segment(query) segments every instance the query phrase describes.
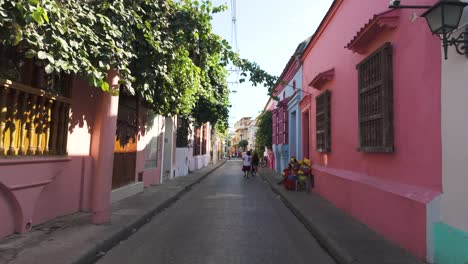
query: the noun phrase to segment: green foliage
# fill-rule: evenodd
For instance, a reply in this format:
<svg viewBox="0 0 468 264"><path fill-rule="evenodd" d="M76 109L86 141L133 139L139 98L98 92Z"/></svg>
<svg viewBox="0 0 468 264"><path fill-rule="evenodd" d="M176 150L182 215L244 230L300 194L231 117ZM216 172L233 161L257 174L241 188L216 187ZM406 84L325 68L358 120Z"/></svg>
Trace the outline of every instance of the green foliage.
<svg viewBox="0 0 468 264"><path fill-rule="evenodd" d="M247 144L249 144L247 140L242 140L238 142L238 146L244 149L249 145Z"/></svg>
<svg viewBox="0 0 468 264"><path fill-rule="evenodd" d="M258 129L255 134L256 144L255 148L263 151L265 147L265 146L271 149L272 145L272 115L271 111L263 111L259 117L258 118ZM263 157L263 152L262 155Z"/></svg>
<svg viewBox="0 0 468 264"><path fill-rule="evenodd" d="M268 89L268 95L274 98L274 91L275 93L274 87L277 81L277 77L271 76L265 71L261 69L259 65L254 62L251 62L245 59L240 59L237 53L231 53L231 58L234 65L238 66L241 70L241 76L244 77L240 79L239 82L244 82L248 72L249 74L249 81L255 86L260 84L264 84Z"/></svg>
<svg viewBox="0 0 468 264"><path fill-rule="evenodd" d="M259 160L263 157L264 153L264 148L255 148L254 151L253 155L256 155L259 159Z"/></svg>
<svg viewBox="0 0 468 264"><path fill-rule="evenodd" d="M242 76L248 77L254 85L263 84L271 90L277 79L264 71L256 64L240 58L231 48L228 42L212 32L212 14L226 10L226 6L213 7L211 1L173 0L160 1L137 0L69 0L65 1L53 0L0 0L0 45L14 47L27 58L34 59L43 66L48 74L57 73L76 74L88 80L90 84L109 92L109 85L104 81L110 68L119 70L121 82L130 93L138 95L155 114L193 116L199 124L208 121L216 125L219 131L224 132L228 128L229 94L226 80L228 71L224 68L229 62L242 69Z"/></svg>

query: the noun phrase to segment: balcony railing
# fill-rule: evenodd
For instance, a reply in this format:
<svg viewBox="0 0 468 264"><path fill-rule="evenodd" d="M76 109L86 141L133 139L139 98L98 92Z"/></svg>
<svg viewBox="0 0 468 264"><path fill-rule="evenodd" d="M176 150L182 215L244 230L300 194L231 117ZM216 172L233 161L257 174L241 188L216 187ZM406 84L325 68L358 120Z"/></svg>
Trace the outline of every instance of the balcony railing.
<svg viewBox="0 0 468 264"><path fill-rule="evenodd" d="M0 156L34 156L57 155L67 155L66 147L67 143L69 116L71 101L70 99L62 96L55 95L47 91L0 78Z"/></svg>

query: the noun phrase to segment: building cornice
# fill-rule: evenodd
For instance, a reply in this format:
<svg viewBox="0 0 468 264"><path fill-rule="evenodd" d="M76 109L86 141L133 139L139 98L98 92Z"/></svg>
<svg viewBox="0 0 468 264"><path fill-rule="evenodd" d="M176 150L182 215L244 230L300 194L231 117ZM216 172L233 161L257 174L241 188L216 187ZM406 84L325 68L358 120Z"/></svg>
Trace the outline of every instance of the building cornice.
<svg viewBox="0 0 468 264"><path fill-rule="evenodd" d="M346 44L345 48L349 49L359 54L363 54L366 53L368 45L380 34L389 30L391 30L397 27L399 23L400 10L387 10L387 11L377 14L370 18L368 22L359 29L351 40Z"/></svg>
<svg viewBox="0 0 468 264"><path fill-rule="evenodd" d="M309 86L319 90L328 82L333 80L335 75L335 71L333 67L332 69L322 72L316 75L316 76L309 84Z"/></svg>

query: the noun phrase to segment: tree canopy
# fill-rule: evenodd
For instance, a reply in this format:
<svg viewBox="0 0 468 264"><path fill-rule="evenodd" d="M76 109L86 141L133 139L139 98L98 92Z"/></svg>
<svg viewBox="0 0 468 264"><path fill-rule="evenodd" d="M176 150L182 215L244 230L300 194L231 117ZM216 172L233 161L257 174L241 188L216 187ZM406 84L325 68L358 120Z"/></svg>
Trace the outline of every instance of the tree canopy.
<svg viewBox="0 0 468 264"><path fill-rule="evenodd" d="M256 144L255 148L258 150L264 150L265 147L271 148L272 146L272 115L271 111L263 111L258 118L258 129L255 134L255 144Z"/></svg>
<svg viewBox="0 0 468 264"><path fill-rule="evenodd" d="M249 145L247 144L249 144L247 140L242 140L238 142L238 146L244 149Z"/></svg>
<svg viewBox="0 0 468 264"><path fill-rule="evenodd" d="M121 80L127 91L142 98L148 108L152 109L155 113L167 116L177 115L192 116L198 123L210 121L222 130L226 130L229 108L229 92L226 79L228 74L225 67L229 62L241 68L242 82L247 76L254 85L261 84L269 88L270 96L277 78L268 74L255 63L241 58L237 53L233 52L227 41L212 32L212 14L226 10L226 6L214 7L209 0L196 1L192 0L65 0L0 0L0 45L4 47L13 47L26 58L33 59L39 64L43 65L47 74L74 74L86 79L93 85L109 92L109 86L104 80L109 69L119 69Z"/></svg>

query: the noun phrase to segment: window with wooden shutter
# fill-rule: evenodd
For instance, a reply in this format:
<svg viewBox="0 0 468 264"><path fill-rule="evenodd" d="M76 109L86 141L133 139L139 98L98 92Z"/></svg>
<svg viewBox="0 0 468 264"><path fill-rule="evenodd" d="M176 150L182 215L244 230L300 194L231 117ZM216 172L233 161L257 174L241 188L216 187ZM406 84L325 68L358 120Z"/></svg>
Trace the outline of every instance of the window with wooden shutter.
<svg viewBox="0 0 468 264"><path fill-rule="evenodd" d="M272 113L272 143L273 145L277 145L278 143L277 134L278 136L277 126L278 128L277 121L277 113L278 112L274 111Z"/></svg>
<svg viewBox="0 0 468 264"><path fill-rule="evenodd" d="M177 118L177 122L176 141L176 147L179 148L184 148L189 146L189 127L190 123L188 118L178 116Z"/></svg>
<svg viewBox="0 0 468 264"><path fill-rule="evenodd" d="M284 113L284 131L283 129L284 135L284 139L283 144L288 144L288 139L289 121L289 116L287 108L287 106L286 105L283 109Z"/></svg>
<svg viewBox="0 0 468 264"><path fill-rule="evenodd" d="M358 99L359 133L359 151L368 152L394 152L393 122L393 82L392 59L392 47L390 43L386 43L363 61L357 65L358 75Z"/></svg>
<svg viewBox="0 0 468 264"><path fill-rule="evenodd" d="M203 129L202 132L202 153L200 154L205 155L207 152L207 134L208 136L207 126L209 125L205 124L204 124L202 128Z"/></svg>
<svg viewBox="0 0 468 264"><path fill-rule="evenodd" d="M331 92L327 90L318 96L316 98L316 150L319 152L331 152L331 115L330 106Z"/></svg>
<svg viewBox="0 0 468 264"><path fill-rule="evenodd" d="M193 156L197 156L201 154L200 144L200 140L201 136L200 137L201 131L200 127L195 127L195 131L193 147L194 147L193 152Z"/></svg>
<svg viewBox="0 0 468 264"><path fill-rule="evenodd" d="M6 47L0 45L0 157L9 156L35 156L58 155L67 155L67 145L69 129L69 117L72 101L69 97L71 84L71 78L64 74L46 74L44 67L37 64L32 59L24 59L24 55L18 51L16 47Z"/></svg>
<svg viewBox="0 0 468 264"><path fill-rule="evenodd" d="M302 122L302 127L303 131L302 135L303 145L303 157L306 158L310 158L310 154L309 145L310 136L309 117L309 111L307 111L303 113Z"/></svg>

